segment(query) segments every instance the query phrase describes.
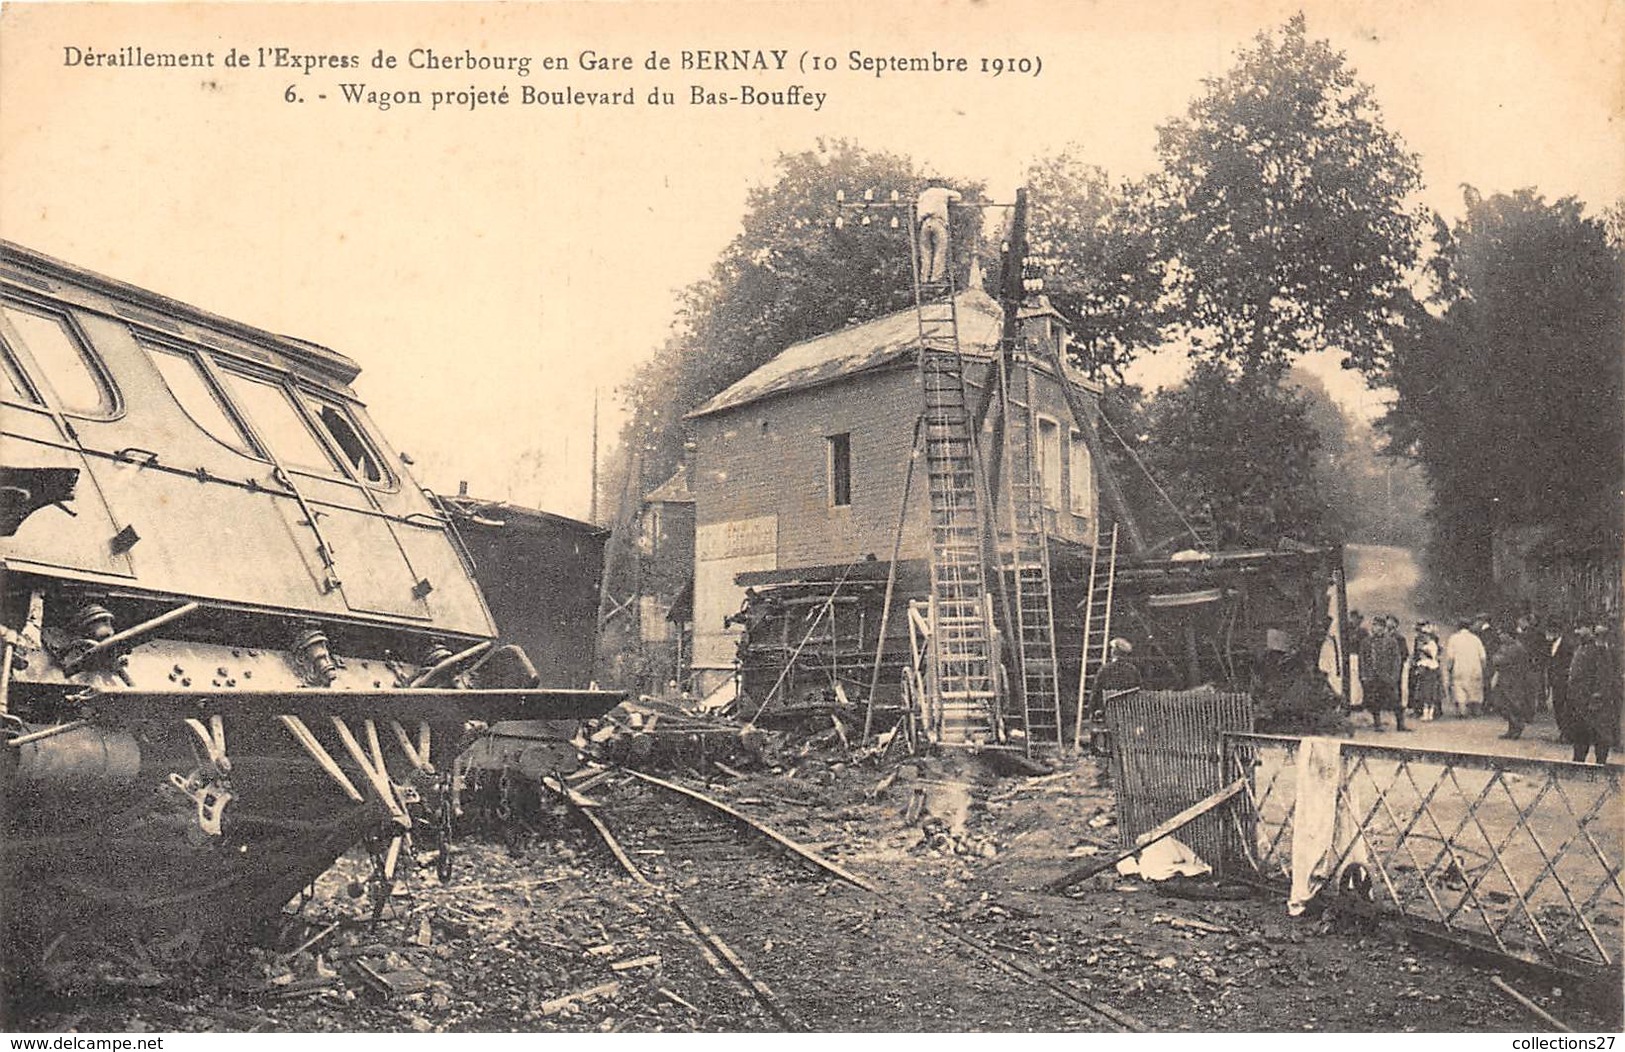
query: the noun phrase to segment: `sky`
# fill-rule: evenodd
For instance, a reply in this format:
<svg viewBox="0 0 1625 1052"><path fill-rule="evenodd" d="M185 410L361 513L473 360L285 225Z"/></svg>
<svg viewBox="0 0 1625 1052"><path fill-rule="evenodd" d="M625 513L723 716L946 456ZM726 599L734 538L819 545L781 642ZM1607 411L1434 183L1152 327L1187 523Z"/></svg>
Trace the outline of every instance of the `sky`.
<svg viewBox="0 0 1625 1052"><path fill-rule="evenodd" d="M701 278L739 228L749 189L770 180L775 157L833 137L910 156L933 172L985 181L996 196L1011 194L1028 162L1072 143L1115 176L1141 176L1153 166L1157 124L1177 115L1256 33L1305 10L1311 35L1329 39L1374 89L1387 123L1422 159L1425 205L1455 216L1465 182L1487 194L1534 185L1551 198L1574 194L1597 209L1625 193L1625 0L1487 0L1291 2L896 3L578 1L566 4L7 4L0 13L0 237L246 322L342 350L364 368L355 387L394 446L413 454L420 482L583 517L589 512L595 400L607 450L622 419L615 391L670 330L676 291ZM966 58L967 72L880 74L850 68L854 50L865 56ZM784 51L786 70L683 70L683 53ZM213 55L209 67L89 65L76 55L131 57L133 50ZM453 58L530 58L530 69L410 69L414 48ZM739 95L744 88L821 95L815 105L697 105L705 93ZM525 90L635 93L632 106L524 104ZM345 84L420 93L421 102L390 106L344 101ZM1368 415L1377 396L1324 362L1335 395ZM505 89L510 101L430 107L431 93ZM587 53L632 59L631 71L582 68ZM1036 74L981 72L982 59L1039 67ZM359 68L310 70L304 56L358 60ZM1164 362L1134 377L1152 385L1173 374ZM652 90L671 91L671 104L648 104ZM301 63L276 67L276 47ZM226 67L233 48L252 64ZM671 69L646 69L651 52ZM824 56L835 69L804 68Z"/></svg>

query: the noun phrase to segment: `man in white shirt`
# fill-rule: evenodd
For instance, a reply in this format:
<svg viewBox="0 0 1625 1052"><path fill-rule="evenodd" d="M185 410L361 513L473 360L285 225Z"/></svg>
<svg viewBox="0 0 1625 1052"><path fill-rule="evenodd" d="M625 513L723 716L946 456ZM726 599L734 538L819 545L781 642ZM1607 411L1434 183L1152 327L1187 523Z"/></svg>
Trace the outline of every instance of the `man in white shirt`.
<svg viewBox="0 0 1625 1052"><path fill-rule="evenodd" d="M1478 716L1482 711L1488 678L1487 670L1488 662L1486 651L1479 637L1472 632L1468 621L1463 620L1446 643L1443 660L1448 699L1455 709L1458 716Z"/></svg>
<svg viewBox="0 0 1625 1052"><path fill-rule="evenodd" d="M916 205L916 219L918 226L919 264L920 280L923 284L945 281L947 274L949 239L949 205L963 197L959 192L942 186L932 185L919 194Z"/></svg>

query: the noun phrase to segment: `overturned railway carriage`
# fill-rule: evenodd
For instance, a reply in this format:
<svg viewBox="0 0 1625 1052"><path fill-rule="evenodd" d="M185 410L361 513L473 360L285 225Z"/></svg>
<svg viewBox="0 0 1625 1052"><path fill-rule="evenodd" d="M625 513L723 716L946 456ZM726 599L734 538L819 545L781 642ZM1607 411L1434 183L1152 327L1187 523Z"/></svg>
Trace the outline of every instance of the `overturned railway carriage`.
<svg viewBox="0 0 1625 1052"><path fill-rule="evenodd" d="M544 688L520 648L498 645L496 628L447 516L403 471L351 390L357 363L313 343L272 335L5 243L0 268L3 295L0 430L0 556L4 570L0 772L4 827L0 873L8 972L133 951L141 961L187 956L272 915L344 851L365 841L377 861L376 886L386 891L394 869L448 836L451 761L487 723L516 719L569 720L606 711L620 695Z"/></svg>

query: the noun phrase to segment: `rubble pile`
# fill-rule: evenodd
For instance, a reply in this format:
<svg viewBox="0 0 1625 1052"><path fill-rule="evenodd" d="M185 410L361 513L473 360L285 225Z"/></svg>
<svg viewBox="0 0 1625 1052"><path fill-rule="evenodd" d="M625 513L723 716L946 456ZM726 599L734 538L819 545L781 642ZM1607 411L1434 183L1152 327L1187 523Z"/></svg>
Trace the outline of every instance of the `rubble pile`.
<svg viewBox="0 0 1625 1052"><path fill-rule="evenodd" d="M1119 847L1113 793L1098 759L1084 757L1040 777L1014 777L964 754L910 755L899 736L866 747L840 717L767 732L771 749L702 755L651 748L646 762L671 764L670 777L715 796L874 882L885 894L885 907L826 880L768 886L741 867L679 881L701 910L708 887L754 918L758 939L736 943L740 953L813 1027L952 1029L973 1018L938 1011L944 987L991 998L973 1017L980 1029L1042 1029L1094 1025L1031 998L1008 998L987 965L933 924L948 925L1019 966L1165 1030L1508 1030L1528 1027L1526 1013L1492 986L1495 974L1411 941L1398 929L1289 918L1278 895L1192 902L1199 880L1183 888L1102 872L1059 896L1039 889L1083 860L1108 856ZM32 1011L26 1026L41 1030L538 1031L771 1031L783 1026L709 966L672 921L658 894L625 878L591 832L579 827L551 790L536 788L537 809L495 830L455 841L451 884L436 883L430 865L406 877L373 923L370 899L351 897L352 885L365 886L373 863L361 853L344 859L320 879L311 900L274 943L241 953L207 970L146 976L140 985L60 1000ZM680 713L628 706L597 726L601 741L681 726ZM1610 1022L1523 979L1516 984L1576 1028L1606 1028ZM589 799L614 772L591 763L565 781ZM929 955L931 968L884 965L904 949ZM704 734L739 736L740 726L712 715Z"/></svg>

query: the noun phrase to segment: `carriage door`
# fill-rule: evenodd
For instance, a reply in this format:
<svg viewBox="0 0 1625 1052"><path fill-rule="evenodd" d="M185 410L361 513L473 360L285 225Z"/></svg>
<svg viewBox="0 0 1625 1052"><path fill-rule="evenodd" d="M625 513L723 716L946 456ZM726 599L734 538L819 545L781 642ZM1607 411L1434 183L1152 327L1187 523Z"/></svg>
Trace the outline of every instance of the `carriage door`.
<svg viewBox="0 0 1625 1052"><path fill-rule="evenodd" d="M120 525L97 481L73 421L109 420L118 413L118 402L111 383L81 331L65 312L8 301L0 309L0 402L0 465L14 469L53 468L78 470L71 499L48 503L28 516L5 542L4 553L10 563L49 566L89 573L134 577L128 546L120 544ZM19 477L19 488L28 489L33 480ZM50 495L30 494L48 500Z"/></svg>
<svg viewBox="0 0 1625 1052"><path fill-rule="evenodd" d="M418 594L417 579L385 516L378 509L367 489L369 479L360 476L347 450L319 436L320 427L284 384L230 367L219 370L232 399L246 412L260 441L271 450L285 477L278 481L295 492L276 501L295 536L308 537L310 546L323 545L331 552L331 571L347 606L357 612L423 619L430 616L425 596ZM330 568L313 561L310 569L322 581ZM340 454L350 467L341 466Z"/></svg>

